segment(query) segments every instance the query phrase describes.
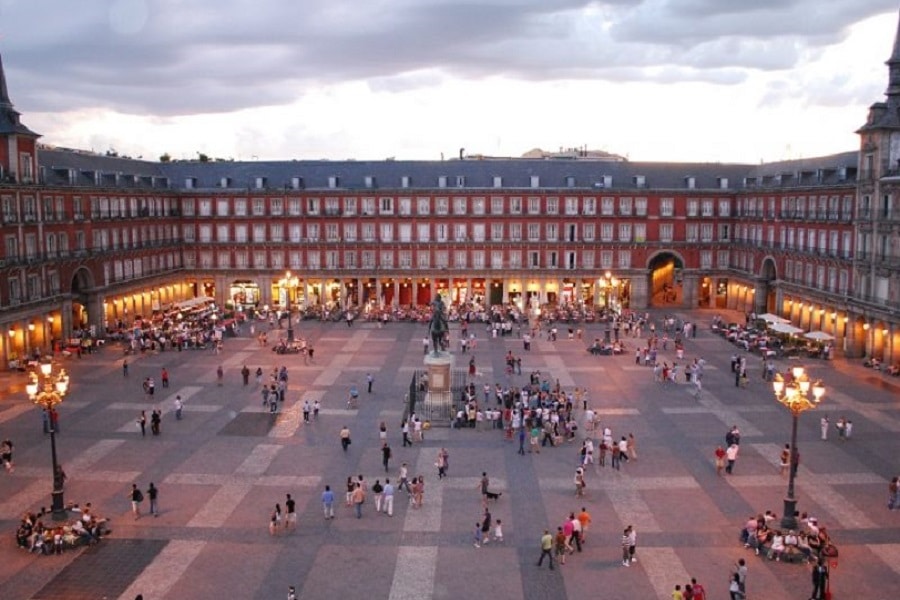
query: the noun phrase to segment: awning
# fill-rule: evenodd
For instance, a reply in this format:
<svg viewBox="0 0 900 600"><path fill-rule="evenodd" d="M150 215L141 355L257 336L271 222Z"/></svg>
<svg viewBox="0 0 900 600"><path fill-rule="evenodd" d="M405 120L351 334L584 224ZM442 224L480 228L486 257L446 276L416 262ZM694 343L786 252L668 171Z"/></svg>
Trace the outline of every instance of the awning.
<svg viewBox="0 0 900 600"><path fill-rule="evenodd" d="M834 336L825 332L819 331L813 331L805 334L804 335L805 338L816 341L829 341L834 340Z"/></svg>
<svg viewBox="0 0 900 600"><path fill-rule="evenodd" d="M794 326L787 323L776 322L769 325L770 329L778 333L787 334L796 334L804 332L802 329Z"/></svg>
<svg viewBox="0 0 900 600"><path fill-rule="evenodd" d="M783 318L771 313L765 313L758 316L757 319L764 320L769 323L787 323L791 322L787 319Z"/></svg>

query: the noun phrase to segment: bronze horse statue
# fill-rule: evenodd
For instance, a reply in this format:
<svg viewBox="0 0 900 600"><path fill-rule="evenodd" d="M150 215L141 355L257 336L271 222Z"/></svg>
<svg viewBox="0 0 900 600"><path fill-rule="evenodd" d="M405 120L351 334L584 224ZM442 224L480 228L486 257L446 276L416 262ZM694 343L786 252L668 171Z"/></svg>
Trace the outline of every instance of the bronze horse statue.
<svg viewBox="0 0 900 600"><path fill-rule="evenodd" d="M429 331L433 345L433 355L438 357L444 339L449 330L449 328L443 302L439 294L432 303L433 312L429 327Z"/></svg>

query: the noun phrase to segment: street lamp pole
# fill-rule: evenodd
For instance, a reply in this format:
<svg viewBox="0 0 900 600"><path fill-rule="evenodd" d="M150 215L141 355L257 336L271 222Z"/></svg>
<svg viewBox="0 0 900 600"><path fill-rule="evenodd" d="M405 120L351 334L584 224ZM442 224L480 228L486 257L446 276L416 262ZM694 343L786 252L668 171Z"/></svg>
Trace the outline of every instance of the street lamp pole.
<svg viewBox="0 0 900 600"><path fill-rule="evenodd" d="M787 493L784 499L783 514L781 525L782 529L796 530L798 525L796 514L795 478L799 462L797 443L798 422L801 412L817 407L825 393L825 388L821 381L811 382L803 367L798 367L791 369L791 381L786 381L780 373L776 375L773 384L773 390L777 401L785 406L792 414L792 425L790 447L790 454L789 477Z"/></svg>
<svg viewBox="0 0 900 600"><path fill-rule="evenodd" d="M65 370L61 369L54 375L51 363L41 363L39 376L37 372L30 373L30 381L26 386L26 392L33 403L47 411L51 444L52 472L53 487L51 507L54 519L59 520L67 518L64 500L64 475L58 463L55 435L55 421L50 413L61 403L68 391L69 377Z"/></svg>

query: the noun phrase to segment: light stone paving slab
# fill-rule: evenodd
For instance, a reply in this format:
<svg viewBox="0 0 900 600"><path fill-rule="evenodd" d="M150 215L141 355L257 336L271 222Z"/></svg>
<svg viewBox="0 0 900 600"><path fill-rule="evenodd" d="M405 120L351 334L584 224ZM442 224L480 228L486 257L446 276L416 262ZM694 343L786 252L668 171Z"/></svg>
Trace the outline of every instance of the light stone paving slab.
<svg viewBox="0 0 900 600"><path fill-rule="evenodd" d="M3 424L29 412L34 411L36 419L41 417L39 415L40 409L32 403L28 402L24 402L13 405L0 413L0 424ZM58 407L60 411L67 413L83 408L92 403L85 401L76 401L66 400Z"/></svg>
<svg viewBox="0 0 900 600"><path fill-rule="evenodd" d="M571 388L577 384L569 372L568 368L565 363L565 360L563 356L554 355L546 357L545 360L547 369L552 373L561 386L565 388Z"/></svg>
<svg viewBox="0 0 900 600"><path fill-rule="evenodd" d="M430 600L434 595L435 574L438 556L438 548L433 546L418 546L414 547L399 547L394 575L388 600Z"/></svg>
<svg viewBox="0 0 900 600"><path fill-rule="evenodd" d="M274 438L287 438L293 436L301 425L302 421L302 402L298 401L292 405L282 410L278 416L275 424L269 432L267 437Z"/></svg>
<svg viewBox="0 0 900 600"><path fill-rule="evenodd" d="M406 512L403 528L403 532L439 532L441 528L442 516L444 482L435 480L434 478L426 477L426 483L422 508L414 509L411 504ZM433 473L433 465L436 460L437 449L430 448L420 452L415 465L410 472L410 479L420 474ZM403 500L403 494L395 496L395 502Z"/></svg>
<svg viewBox="0 0 900 600"><path fill-rule="evenodd" d="M256 485L267 487L276 487L280 486L291 487L316 487L321 480L321 476L267 475L263 475L255 478L241 477L231 474L202 474L178 473L167 476L164 482L169 485L191 485L222 486L232 482L247 480L251 481Z"/></svg>
<svg viewBox="0 0 900 600"><path fill-rule="evenodd" d="M638 525L636 529L638 535L637 542L637 550L638 564L633 564L631 568L643 568L659 599L664 600L670 599L675 582L690 582L690 576L674 549L670 547L640 547L640 533L647 530L646 526Z"/></svg>
<svg viewBox="0 0 900 600"><path fill-rule="evenodd" d="M324 368L312 385L313 387L324 388L329 388L334 385L343 373L350 365L354 358L352 354L346 353L343 353L332 356L328 367Z"/></svg>
<svg viewBox="0 0 900 600"><path fill-rule="evenodd" d="M896 404L873 404L859 401L847 394L836 390L829 389L825 401L835 401L841 408L835 408L832 412L843 410L856 413L873 424L894 433L900 432L900 419L897 419ZM827 407L828 403L822 406Z"/></svg>
<svg viewBox="0 0 900 600"><path fill-rule="evenodd" d="M871 551L873 555L877 557L895 573L900 575L900 544L869 544L865 547Z"/></svg>
<svg viewBox="0 0 900 600"><path fill-rule="evenodd" d="M23 402L10 407L0 413L0 424L5 423L22 415L28 412L39 410L35 405L29 402L27 403Z"/></svg>
<svg viewBox="0 0 900 600"><path fill-rule="evenodd" d="M846 497L835 490L832 486L820 483L817 477L815 481L796 481L797 486L803 490L807 496L817 504L823 507L840 526L849 529L869 529L878 527L863 511L858 509Z"/></svg>
<svg viewBox="0 0 900 600"><path fill-rule="evenodd" d="M362 350L363 346L369 339L371 330L365 329L355 329L348 340L344 340L343 352L354 353Z"/></svg>
<svg viewBox="0 0 900 600"><path fill-rule="evenodd" d="M186 525L190 527L219 527L223 525L237 506L249 492L259 478L268 468L283 446L268 444L262 444L255 447L240 466L235 471L233 477L222 485ZM166 478L167 484L170 478Z"/></svg>
<svg viewBox="0 0 900 600"><path fill-rule="evenodd" d="M40 468L16 469L16 477L40 477L41 479L28 484L19 492L14 495L6 502L0 504L0 518L14 519L21 517L21 512L29 507L39 504L43 499L49 503L51 487L51 468L42 469ZM124 444L124 440L101 440L91 446L81 453L68 460L65 466L67 472L70 477L89 479L92 466ZM133 481L134 474L129 472L124 474L132 477L127 481ZM119 473L113 475L113 480L118 481Z"/></svg>
<svg viewBox="0 0 900 600"><path fill-rule="evenodd" d="M174 540L169 542L123 593L119 596L120 600L131 600L139 594L143 594L147 598L165 598L171 588L185 573L206 545L204 541Z"/></svg>
<svg viewBox="0 0 900 600"><path fill-rule="evenodd" d="M606 485L607 481L605 479L602 491L610 500L617 515L622 523L631 524L636 524L640 531L655 533L661 532L662 528L655 519L652 511L636 489L630 489ZM570 484L570 490L574 486Z"/></svg>
<svg viewBox="0 0 900 600"><path fill-rule="evenodd" d="M221 486L187 524L187 527L222 527L227 521L237 506L250 491L253 487L253 483L248 481L232 481Z"/></svg>
<svg viewBox="0 0 900 600"><path fill-rule="evenodd" d="M635 408L599 408L594 410L595 415L600 416L636 416L641 414L640 410Z"/></svg>

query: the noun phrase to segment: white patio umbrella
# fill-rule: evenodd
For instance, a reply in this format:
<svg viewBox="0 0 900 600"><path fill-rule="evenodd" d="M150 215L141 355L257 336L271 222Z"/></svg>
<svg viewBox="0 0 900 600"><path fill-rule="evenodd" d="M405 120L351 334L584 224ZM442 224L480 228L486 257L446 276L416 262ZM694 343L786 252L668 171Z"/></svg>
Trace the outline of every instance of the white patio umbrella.
<svg viewBox="0 0 900 600"><path fill-rule="evenodd" d="M778 333L789 334L796 334L804 332L802 329L789 324L790 323L771 323L769 328Z"/></svg>
<svg viewBox="0 0 900 600"><path fill-rule="evenodd" d="M771 313L765 313L758 316L757 319L764 320L769 323L789 323L788 319L783 318Z"/></svg>
<svg viewBox="0 0 900 600"><path fill-rule="evenodd" d="M804 335L805 338L816 341L829 341L834 340L834 336L825 332L821 331L813 331L805 334Z"/></svg>

